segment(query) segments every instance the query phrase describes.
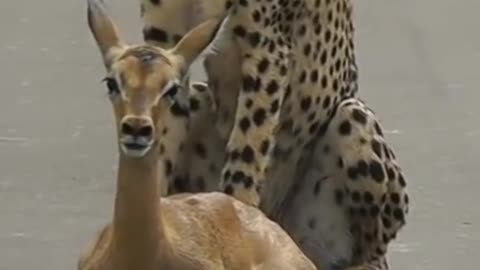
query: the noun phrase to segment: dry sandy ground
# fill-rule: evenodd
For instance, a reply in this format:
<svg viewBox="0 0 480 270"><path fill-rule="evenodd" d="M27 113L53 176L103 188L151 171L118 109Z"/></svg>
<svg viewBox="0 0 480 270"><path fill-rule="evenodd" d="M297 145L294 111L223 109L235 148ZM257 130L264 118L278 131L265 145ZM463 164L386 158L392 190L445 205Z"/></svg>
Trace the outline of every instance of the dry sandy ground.
<svg viewBox="0 0 480 270"><path fill-rule="evenodd" d="M0 66L1 70L0 115L0 270L40 269L55 270L73 269L80 250L111 214L114 183L113 169L115 157L111 111L104 87L99 83L104 73L85 21L85 1L0 1ZM474 260L480 253L480 216L478 192L480 188L479 170L480 150L479 62L480 58L480 2L476 0L369 0L357 2L356 14L358 54L361 73L361 94L380 116L408 177L413 205L408 225L391 248L390 258L394 270L411 270L476 269ZM139 40L139 20L135 1L116 1L112 8L124 31L131 40Z"/></svg>

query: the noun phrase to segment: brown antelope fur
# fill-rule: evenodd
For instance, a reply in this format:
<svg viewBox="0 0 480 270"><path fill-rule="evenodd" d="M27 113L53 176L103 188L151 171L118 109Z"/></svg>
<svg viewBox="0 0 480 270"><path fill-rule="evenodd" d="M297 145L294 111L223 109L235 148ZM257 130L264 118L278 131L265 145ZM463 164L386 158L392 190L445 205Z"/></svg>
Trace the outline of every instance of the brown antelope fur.
<svg viewBox="0 0 480 270"><path fill-rule="evenodd" d="M229 37L224 39L214 55L207 55L205 63L209 90L213 93L215 108L194 106L197 114L206 111L195 125L202 128L190 130L186 149L192 149L186 160L177 161L173 175L169 179L169 193L220 190L252 205L259 205L260 209L284 228L318 267L326 269L341 269L347 267L362 269L387 269L387 247L405 225L409 202L404 175L397 161L393 150L384 137L379 118L358 96L358 74L354 47L353 0L139 0L144 26L143 31L145 42L171 48L190 29L207 18L221 14L230 14L228 29ZM202 96L191 97L195 106Z"/></svg>
<svg viewBox="0 0 480 270"><path fill-rule="evenodd" d="M192 30L172 49L168 50L153 46L129 46L120 41L115 26L108 16L102 0L88 0L88 18L89 26L101 51L108 74L106 80L115 116L119 154L116 197L114 207L113 221L103 229L92 246L81 257L78 264L79 270L188 270L192 269L204 270L229 269L240 270L287 269L310 270L316 269L285 232L256 208L245 204L223 193L181 194L160 199L162 182L170 170L160 149L160 145L167 142L158 139L166 121L172 121L171 117L181 124L176 126L181 130L189 117L174 105L176 97L182 91L182 77L190 64L207 46L218 29L221 21L217 19L208 20ZM182 136L176 139L182 142Z"/></svg>

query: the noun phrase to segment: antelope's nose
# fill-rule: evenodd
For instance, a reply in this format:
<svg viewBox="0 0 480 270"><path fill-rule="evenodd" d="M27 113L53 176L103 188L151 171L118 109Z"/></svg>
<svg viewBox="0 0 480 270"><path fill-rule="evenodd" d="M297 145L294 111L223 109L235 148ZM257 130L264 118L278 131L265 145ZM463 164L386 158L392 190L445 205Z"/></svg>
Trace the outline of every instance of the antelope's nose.
<svg viewBox="0 0 480 270"><path fill-rule="evenodd" d="M149 138L153 137L153 124L151 119L146 117L138 117L130 116L123 119L121 123L121 127L120 127L122 135L128 135L136 138L141 137L145 137Z"/></svg>

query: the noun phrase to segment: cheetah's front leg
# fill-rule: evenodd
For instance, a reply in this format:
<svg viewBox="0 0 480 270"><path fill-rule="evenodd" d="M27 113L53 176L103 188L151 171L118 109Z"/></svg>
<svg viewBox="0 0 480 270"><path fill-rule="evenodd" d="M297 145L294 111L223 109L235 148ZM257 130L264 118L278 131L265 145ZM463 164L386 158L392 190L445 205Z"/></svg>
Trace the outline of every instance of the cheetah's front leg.
<svg viewBox="0 0 480 270"><path fill-rule="evenodd" d="M229 22L234 34L234 39L238 46L242 60L241 68L242 76L242 83L237 102L234 124L227 145L227 160L222 172L221 189L248 204L258 206L259 202L259 192L261 184L265 177L265 171L270 161L271 153L275 143L273 134L279 122L279 116L287 81L286 74L288 59L287 55L288 49L285 43L271 45L271 41L267 37L275 36L273 26L267 27L260 25L253 21L251 13L259 11L248 5L238 5ZM270 12L267 8L264 12Z"/></svg>

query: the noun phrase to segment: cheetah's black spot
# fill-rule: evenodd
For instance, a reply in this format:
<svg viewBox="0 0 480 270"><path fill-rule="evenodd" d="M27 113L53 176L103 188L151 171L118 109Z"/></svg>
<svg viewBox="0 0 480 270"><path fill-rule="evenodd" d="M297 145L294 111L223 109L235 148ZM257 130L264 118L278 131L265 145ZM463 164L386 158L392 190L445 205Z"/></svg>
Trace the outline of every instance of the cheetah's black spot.
<svg viewBox="0 0 480 270"><path fill-rule="evenodd" d="M389 181L393 181L395 178L395 174L394 170L390 167L387 167L387 174Z"/></svg>
<svg viewBox="0 0 480 270"><path fill-rule="evenodd" d="M374 198L372 194L373 193L371 193L367 191L364 194L364 199L365 203L370 204L372 204L374 200Z"/></svg>
<svg viewBox="0 0 480 270"><path fill-rule="evenodd" d="M305 70L300 73L299 82L300 83L302 84L305 83L307 75Z"/></svg>
<svg viewBox="0 0 480 270"><path fill-rule="evenodd" d="M254 112L253 119L254 123L258 126L261 126L264 122L266 118L266 113L265 109L261 108L259 108Z"/></svg>
<svg viewBox="0 0 480 270"><path fill-rule="evenodd" d="M306 97L301 100L301 109L306 112L307 111L309 110L311 105L312 101L310 96Z"/></svg>
<svg viewBox="0 0 480 270"><path fill-rule="evenodd" d="M311 49L311 45L312 44L308 43L304 46L304 51L303 49L304 55L308 57L310 55Z"/></svg>
<svg viewBox="0 0 480 270"><path fill-rule="evenodd" d="M358 174L359 174L366 177L368 174L369 167L367 163L363 160L359 160L357 164L357 170Z"/></svg>
<svg viewBox="0 0 480 270"><path fill-rule="evenodd" d="M385 175L382 165L378 162L376 161L371 161L369 165L369 171L371 176L376 182L380 183L384 181Z"/></svg>
<svg viewBox="0 0 480 270"><path fill-rule="evenodd" d="M365 113L359 109L353 109L352 116L354 120L363 125L365 125L367 122L367 117Z"/></svg>
<svg viewBox="0 0 480 270"><path fill-rule="evenodd" d="M397 204L401 203L400 202L400 197L398 193L394 192L390 194L390 196L392 203Z"/></svg>
<svg viewBox="0 0 480 270"><path fill-rule="evenodd" d="M249 98L248 98L245 103L245 107L248 109L250 109L253 105L253 100Z"/></svg>
<svg viewBox="0 0 480 270"><path fill-rule="evenodd" d="M304 36L306 33L306 27L305 25L301 25L298 31L298 35L300 36Z"/></svg>
<svg viewBox="0 0 480 270"><path fill-rule="evenodd" d="M380 158L382 158L382 149L381 144L376 140L374 138L371 142L371 146L374 153Z"/></svg>
<svg viewBox="0 0 480 270"><path fill-rule="evenodd" d="M360 193L357 191L353 191L351 195L352 199L353 202L355 203L359 203L360 201Z"/></svg>
<svg viewBox="0 0 480 270"><path fill-rule="evenodd" d="M265 73L268 68L270 64L269 60L265 58L263 58L259 63L257 67L259 73L261 74Z"/></svg>
<svg viewBox="0 0 480 270"><path fill-rule="evenodd" d="M244 182L244 186L246 189L250 189L253 186L254 182L252 177L248 176L246 176Z"/></svg>
<svg viewBox="0 0 480 270"><path fill-rule="evenodd" d="M252 163L254 161L255 155L254 151L249 145L245 146L241 154L241 156L242 160L246 163Z"/></svg>
<svg viewBox="0 0 480 270"><path fill-rule="evenodd" d="M386 203L388 204L385 204L384 211L386 215L391 215L392 211L392 206L391 208L390 204Z"/></svg>
<svg viewBox="0 0 480 270"><path fill-rule="evenodd" d="M239 4L242 6L247 7L248 5L248 1L246 0L239 0Z"/></svg>
<svg viewBox="0 0 480 270"><path fill-rule="evenodd" d="M323 109L327 109L330 105L331 100L330 96L327 95L324 99L323 102Z"/></svg>
<svg viewBox="0 0 480 270"><path fill-rule="evenodd" d="M277 113L279 109L279 100L277 99L273 101L270 108L270 112L273 114Z"/></svg>
<svg viewBox="0 0 480 270"><path fill-rule="evenodd" d="M162 155L165 153L165 146L162 142L159 147L159 154Z"/></svg>
<svg viewBox="0 0 480 270"><path fill-rule="evenodd" d="M375 122L374 126L375 130L378 135L383 136L383 132L378 122Z"/></svg>
<svg viewBox="0 0 480 270"><path fill-rule="evenodd" d="M316 83L318 80L319 75L318 74L318 70L313 70L310 75L310 79L312 83Z"/></svg>
<svg viewBox="0 0 480 270"><path fill-rule="evenodd" d="M339 133L344 136L346 136L350 135L352 127L351 126L350 122L347 120L345 120L340 124L339 129Z"/></svg>
<svg viewBox="0 0 480 270"><path fill-rule="evenodd" d="M322 53L320 57L320 61L321 65L325 65L327 60L327 51L325 50L323 51L322 52Z"/></svg>
<svg viewBox="0 0 480 270"><path fill-rule="evenodd" d="M247 32L243 26L236 26L233 30L234 34L240 37L244 37L246 36Z"/></svg>
<svg viewBox="0 0 480 270"><path fill-rule="evenodd" d="M258 23L261 19L261 15L259 11L257 10L255 10L252 15L253 20Z"/></svg>
<svg viewBox="0 0 480 270"><path fill-rule="evenodd" d="M380 211L379 207L375 205L371 207L370 210L370 216L373 217L377 217L379 215Z"/></svg>
<svg viewBox="0 0 480 270"><path fill-rule="evenodd" d="M279 86L276 80L271 80L268 84L266 90L268 94L272 95L274 94L278 91L279 87Z"/></svg>
<svg viewBox="0 0 480 270"><path fill-rule="evenodd" d="M269 149L270 143L268 139L266 140L264 140L261 145L260 152L262 155L266 155Z"/></svg>
<svg viewBox="0 0 480 270"><path fill-rule="evenodd" d="M168 42L168 36L167 32L162 29L150 26L151 27L145 28L143 30L143 37L145 41L165 42Z"/></svg>
<svg viewBox="0 0 480 270"><path fill-rule="evenodd" d="M390 229L392 225L390 220L387 218L383 217L382 220L382 222L384 226L386 229Z"/></svg>
<svg viewBox="0 0 480 270"><path fill-rule="evenodd" d="M250 120L246 117L245 117L241 119L239 123L239 126L241 130L244 134L249 130L250 126Z"/></svg>
<svg viewBox="0 0 480 270"><path fill-rule="evenodd" d="M234 150L230 152L230 159L231 161L235 161L239 159L240 155L239 151L235 150Z"/></svg>
<svg viewBox="0 0 480 270"><path fill-rule="evenodd" d="M337 167L341 169L344 167L344 163L342 157L339 156L337 160Z"/></svg>
<svg viewBox="0 0 480 270"><path fill-rule="evenodd" d="M240 183L244 180L246 176L243 172L239 171L237 171L233 173L232 178L232 182L235 183Z"/></svg>
<svg viewBox="0 0 480 270"><path fill-rule="evenodd" d="M247 75L243 77L242 83L242 87L245 92L249 92L254 90L255 86L255 80L252 76L248 75Z"/></svg>
<svg viewBox="0 0 480 270"><path fill-rule="evenodd" d="M248 34L248 40L251 47L253 48L257 47L260 42L260 37L261 39L260 33L256 32L253 32Z"/></svg>
<svg viewBox="0 0 480 270"><path fill-rule="evenodd" d="M318 120L317 122L314 123L310 125L309 129L309 133L312 134L313 134L317 131L319 124Z"/></svg>
<svg viewBox="0 0 480 270"><path fill-rule="evenodd" d="M350 179L353 180L357 180L358 176L358 172L356 168L354 167L349 167L347 170L347 174Z"/></svg>
<svg viewBox="0 0 480 270"><path fill-rule="evenodd" d="M398 181L401 187L405 187L406 186L406 182L404 178L403 174L400 173L398 176Z"/></svg>

